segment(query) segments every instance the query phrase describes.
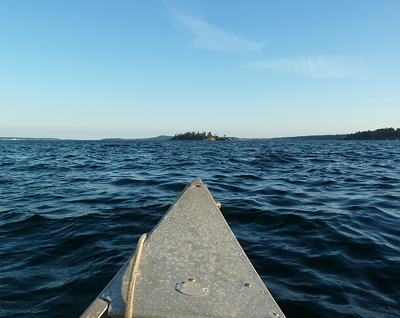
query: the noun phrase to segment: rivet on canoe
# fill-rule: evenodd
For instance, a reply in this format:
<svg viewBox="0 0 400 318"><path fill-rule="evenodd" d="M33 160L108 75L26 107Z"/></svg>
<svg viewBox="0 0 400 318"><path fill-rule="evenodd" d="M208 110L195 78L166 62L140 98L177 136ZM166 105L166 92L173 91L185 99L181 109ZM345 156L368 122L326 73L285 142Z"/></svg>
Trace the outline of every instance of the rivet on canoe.
<svg viewBox="0 0 400 318"><path fill-rule="evenodd" d="M244 286L246 286L247 288L251 288L254 286L250 283L245 283Z"/></svg>

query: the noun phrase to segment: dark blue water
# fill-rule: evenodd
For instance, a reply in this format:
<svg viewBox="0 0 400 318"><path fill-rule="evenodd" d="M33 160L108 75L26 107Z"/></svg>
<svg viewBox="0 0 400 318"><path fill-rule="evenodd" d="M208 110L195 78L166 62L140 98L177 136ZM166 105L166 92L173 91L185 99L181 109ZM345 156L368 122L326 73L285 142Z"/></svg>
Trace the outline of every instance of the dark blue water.
<svg viewBox="0 0 400 318"><path fill-rule="evenodd" d="M150 231L188 183L198 176L206 183L217 202L222 202L222 212L254 265L287 317L400 317L400 141L227 142L21 141L0 141L0 317L78 317L114 275L134 250L140 234Z"/></svg>

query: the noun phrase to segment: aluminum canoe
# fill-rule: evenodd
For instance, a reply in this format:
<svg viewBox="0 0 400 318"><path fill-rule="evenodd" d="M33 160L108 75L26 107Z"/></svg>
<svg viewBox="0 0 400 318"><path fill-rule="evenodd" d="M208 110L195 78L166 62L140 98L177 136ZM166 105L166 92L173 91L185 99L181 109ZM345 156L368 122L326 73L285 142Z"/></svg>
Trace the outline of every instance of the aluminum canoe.
<svg viewBox="0 0 400 318"><path fill-rule="evenodd" d="M189 184L152 231L148 235L144 234L139 240L136 251L99 295L81 316L81 318L130 317L154 318L159 317L256 317L269 318L285 317L283 313L252 265L220 211L220 205L215 202L207 187L200 179L196 178L193 182Z"/></svg>

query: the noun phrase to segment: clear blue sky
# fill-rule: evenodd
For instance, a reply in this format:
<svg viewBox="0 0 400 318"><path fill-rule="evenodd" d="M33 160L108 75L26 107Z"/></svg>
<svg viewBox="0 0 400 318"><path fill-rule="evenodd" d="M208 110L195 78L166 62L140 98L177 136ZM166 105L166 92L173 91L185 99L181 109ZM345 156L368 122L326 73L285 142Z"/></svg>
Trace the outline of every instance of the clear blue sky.
<svg viewBox="0 0 400 318"><path fill-rule="evenodd" d="M290 1L182 0L178 1L98 0L2 0L0 10L0 136L75 138L80 139L99 139L109 137L136 138L196 131L209 131L222 135L242 137L269 137L345 133L387 127L400 128L400 0L340 0Z"/></svg>

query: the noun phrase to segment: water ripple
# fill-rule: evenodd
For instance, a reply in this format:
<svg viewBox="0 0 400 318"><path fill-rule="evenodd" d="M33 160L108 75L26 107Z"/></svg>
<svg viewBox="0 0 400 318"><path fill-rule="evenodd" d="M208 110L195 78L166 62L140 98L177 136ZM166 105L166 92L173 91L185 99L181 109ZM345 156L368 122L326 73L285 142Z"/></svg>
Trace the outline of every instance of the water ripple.
<svg viewBox="0 0 400 318"><path fill-rule="evenodd" d="M0 141L0 239L0 256L2 260L0 275L0 311L3 317L51 317L56 312L66 316L78 316L88 305L118 270L134 250L137 240L142 233L149 232L171 205L189 181L200 176L222 207L222 211L249 257L287 317L399 317L400 237L399 223L400 181L398 166L400 155L398 142L280 141L250 142L157 142L114 141Z"/></svg>

